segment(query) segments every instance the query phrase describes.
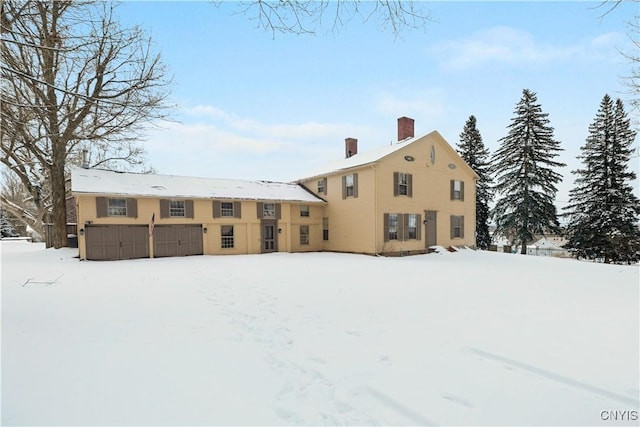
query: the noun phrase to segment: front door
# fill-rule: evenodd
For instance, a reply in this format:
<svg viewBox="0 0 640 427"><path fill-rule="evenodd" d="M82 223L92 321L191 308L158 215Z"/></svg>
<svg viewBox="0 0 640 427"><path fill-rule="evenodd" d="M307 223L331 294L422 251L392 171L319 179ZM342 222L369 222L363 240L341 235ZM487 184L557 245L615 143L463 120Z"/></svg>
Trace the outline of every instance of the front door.
<svg viewBox="0 0 640 427"><path fill-rule="evenodd" d="M277 220L263 220L261 225L262 229L261 233L262 237L262 253L266 253L273 252L277 251Z"/></svg>
<svg viewBox="0 0 640 427"><path fill-rule="evenodd" d="M437 211L425 211L425 228L426 234L425 234L426 248L427 250L432 246L437 245Z"/></svg>

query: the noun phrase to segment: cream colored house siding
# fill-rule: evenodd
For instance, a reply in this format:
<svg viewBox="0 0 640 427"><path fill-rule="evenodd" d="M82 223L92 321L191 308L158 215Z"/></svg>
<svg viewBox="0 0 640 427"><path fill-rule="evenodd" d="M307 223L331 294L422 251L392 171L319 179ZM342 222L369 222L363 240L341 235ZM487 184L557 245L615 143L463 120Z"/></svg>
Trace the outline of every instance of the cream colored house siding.
<svg viewBox="0 0 640 427"><path fill-rule="evenodd" d="M151 225L151 218L155 213L155 226L178 224L201 224L203 228L203 254L256 254L262 252L261 221L257 216L257 201L241 201L241 218L225 217L213 218L213 200L193 200L194 218L171 217L167 218L160 218L160 199L137 197L137 217L97 217L96 198L106 196L84 195L76 195L77 211L79 228L82 229L83 224L134 225ZM278 221L279 232L277 234L278 252L316 251L322 249L322 206L317 204L309 205L310 217L300 218L299 204L291 202L273 201L281 205L281 217ZM224 224L234 226L234 248L222 248L221 228ZM305 246L299 245L299 228L301 224L308 225L310 230L310 244ZM82 232L78 242L80 259L86 259L86 243ZM149 242L150 256L153 257L153 241L150 235ZM174 200L192 200L175 198ZM113 196L117 198L127 198L120 196Z"/></svg>
<svg viewBox="0 0 640 427"><path fill-rule="evenodd" d="M320 218L320 239L323 243L322 248L328 251L365 253L373 253L375 249L375 236L372 232L375 226L376 218L372 214L375 210L375 169L371 166L360 167L326 176L327 180L326 194L317 193L317 182L324 176L305 181L304 186L328 202L324 209L323 216L329 218L329 241L322 241L322 218ZM357 197L350 196L343 199L343 176L357 174Z"/></svg>
<svg viewBox="0 0 640 427"><path fill-rule="evenodd" d="M373 253L395 253L407 251L421 251L426 249L427 238L426 227L424 223L426 211L437 211L437 244L443 246L475 246L475 181L478 177L464 162L450 145L435 131L370 164L305 180L302 185L329 202L325 207L324 216L329 218L329 240L324 242L323 249L333 251ZM390 213L420 215L420 239L385 241L384 215ZM394 172L412 174L412 197L402 195L394 196ZM342 176L352 173L358 173L358 197L342 199ZM462 238L451 238L451 215L464 216L464 230ZM451 180L464 181L464 200L451 200ZM318 193L318 180L327 179L326 194ZM432 163L432 145L435 155ZM411 161L406 160L404 156L410 156Z"/></svg>
<svg viewBox="0 0 640 427"><path fill-rule="evenodd" d="M290 242L291 252L302 252L319 251L323 250L322 231L323 206L303 204L291 204L289 211L291 230L290 237ZM301 226L307 226L309 231L308 236L308 244L301 244L300 235ZM308 207L309 217L301 216L301 206Z"/></svg>
<svg viewBox="0 0 640 427"><path fill-rule="evenodd" d="M137 202L137 217L116 217L114 216L97 218L96 203L96 196L90 195L76 195L77 222L79 231L78 240L79 255L82 260L86 259L86 244L83 230L84 224L132 225L151 225L151 218L155 207L156 215L156 223L158 223L159 217L159 204L158 199L152 199L136 198ZM150 254L153 256L153 247L151 239L149 241ZM113 196L119 198L127 198L122 196ZM195 202L194 204L194 214L195 212Z"/></svg>
<svg viewBox="0 0 640 427"><path fill-rule="evenodd" d="M459 245L475 246L475 174L437 133L431 133L382 159L378 164L376 185L378 189L377 217L382 218L385 213L419 214L421 222L425 220L425 211L437 211L437 244L442 246ZM425 225L421 223L421 240L393 241L384 242L384 228L381 224L376 231L378 252L395 252L420 250L426 247L426 232ZM399 195L394 197L394 172L412 174L412 196ZM450 215L464 216L464 237L451 239L450 234ZM451 200L450 193L451 180L464 181L464 201ZM431 149L433 145L435 154L435 162L431 164ZM407 161L404 156L410 156L414 161ZM455 168L448 166L453 164Z"/></svg>

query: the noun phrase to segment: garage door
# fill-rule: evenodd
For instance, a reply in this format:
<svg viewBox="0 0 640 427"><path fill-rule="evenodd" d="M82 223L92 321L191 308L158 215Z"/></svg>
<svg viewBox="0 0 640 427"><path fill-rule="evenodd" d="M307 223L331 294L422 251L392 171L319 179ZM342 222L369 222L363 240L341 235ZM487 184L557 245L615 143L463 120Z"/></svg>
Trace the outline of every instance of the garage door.
<svg viewBox="0 0 640 427"><path fill-rule="evenodd" d="M87 259L92 260L116 260L146 258L150 257L149 250L149 241L148 226L144 225L87 225L85 228L85 236Z"/></svg>
<svg viewBox="0 0 640 427"><path fill-rule="evenodd" d="M202 225L198 224L191 224L187 225L156 225L154 228L154 257L163 257L197 255L203 255L203 246Z"/></svg>

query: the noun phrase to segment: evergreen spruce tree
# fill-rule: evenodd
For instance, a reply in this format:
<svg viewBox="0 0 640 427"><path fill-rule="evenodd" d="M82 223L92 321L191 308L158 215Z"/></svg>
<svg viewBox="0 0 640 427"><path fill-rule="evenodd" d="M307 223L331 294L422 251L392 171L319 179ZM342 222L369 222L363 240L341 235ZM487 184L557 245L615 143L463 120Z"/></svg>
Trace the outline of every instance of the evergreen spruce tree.
<svg viewBox="0 0 640 427"><path fill-rule="evenodd" d="M13 223L9 217L4 211L5 210L0 209L0 237L4 238L5 237L16 237L19 235L15 229Z"/></svg>
<svg viewBox="0 0 640 427"><path fill-rule="evenodd" d="M458 152L466 163L478 174L479 178L476 185L476 246L480 249L485 250L489 248L491 241L491 237L489 231L489 219L490 215L489 204L492 196L489 155L489 151L484 146L481 135L476 126L477 122L475 116L471 115L465 124L462 132L460 135L460 142L458 145Z"/></svg>
<svg viewBox="0 0 640 427"><path fill-rule="evenodd" d="M628 168L635 132L631 129L629 120L624 110L624 105L619 99L615 102L606 94L602 100L594 121L589 127L589 134L578 158L582 161L584 167L573 172L576 176L574 187L570 192L570 202L566 208L570 221L568 229L570 239L565 247L569 248L576 256L611 263L628 263L637 262L640 258L640 232L638 228L638 218L640 214L640 202L633 192L633 188L630 183L636 176Z"/></svg>
<svg viewBox="0 0 640 427"><path fill-rule="evenodd" d="M526 255L526 244L534 239L534 235L558 231L559 225L554 201L557 190L556 185L563 176L552 169L566 165L553 160L561 150L559 141L554 140L553 129L549 124L548 116L537 102L536 93L524 88L522 97L514 111L515 116L508 127L509 131L507 136L500 139L501 144L492 160L496 183L495 189L499 197L493 212L496 223L496 233L510 238L521 245L521 253Z"/></svg>

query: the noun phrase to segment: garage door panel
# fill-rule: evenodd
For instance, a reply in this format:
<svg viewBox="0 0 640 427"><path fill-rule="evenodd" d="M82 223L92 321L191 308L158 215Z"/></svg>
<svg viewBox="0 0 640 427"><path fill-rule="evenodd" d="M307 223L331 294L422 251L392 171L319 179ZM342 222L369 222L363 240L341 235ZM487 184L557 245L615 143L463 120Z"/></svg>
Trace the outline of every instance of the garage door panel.
<svg viewBox="0 0 640 427"><path fill-rule="evenodd" d="M187 225L182 227L179 232L179 251L182 256L195 255L203 255L202 228L200 225Z"/></svg>
<svg viewBox="0 0 640 427"><path fill-rule="evenodd" d="M123 225L87 225L85 228L86 257L90 260L115 260L145 258L149 258L148 235L148 227L136 225L135 226Z"/></svg>
<svg viewBox="0 0 640 427"><path fill-rule="evenodd" d="M177 230L172 226L156 226L154 229L154 257L161 257L176 256L178 255L177 248L178 247L177 243L178 239Z"/></svg>
<svg viewBox="0 0 640 427"><path fill-rule="evenodd" d="M127 259L148 258L150 254L149 253L148 226L121 226L120 233L121 231L121 259Z"/></svg>
<svg viewBox="0 0 640 427"><path fill-rule="evenodd" d="M119 255L119 242L117 234L117 226L85 226L85 232L87 259L92 260L117 260Z"/></svg>
<svg viewBox="0 0 640 427"><path fill-rule="evenodd" d="M154 230L154 257L160 257L176 256L203 255L202 226L199 224L195 225L169 225L157 226Z"/></svg>

